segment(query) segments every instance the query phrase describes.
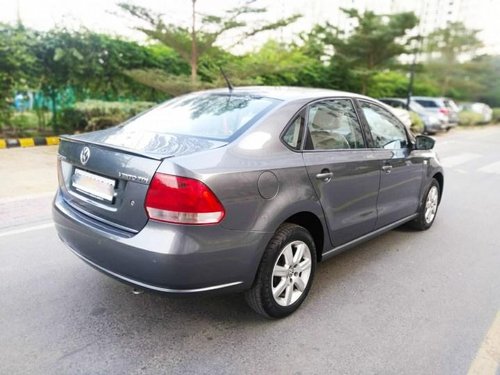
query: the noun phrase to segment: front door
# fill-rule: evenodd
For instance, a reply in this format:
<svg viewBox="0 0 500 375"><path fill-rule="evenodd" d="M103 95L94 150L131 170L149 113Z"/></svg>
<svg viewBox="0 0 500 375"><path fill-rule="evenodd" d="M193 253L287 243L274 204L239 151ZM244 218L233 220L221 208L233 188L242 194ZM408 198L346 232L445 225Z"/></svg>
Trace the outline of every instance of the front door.
<svg viewBox="0 0 500 375"><path fill-rule="evenodd" d="M377 160L366 147L367 143L361 128L353 103L350 99L330 99L316 102L310 105L307 111L306 143L304 149L303 156L310 180L314 186L325 215L333 246L338 246L374 230L377 218L376 206L381 172L380 167L382 160Z"/></svg>
<svg viewBox="0 0 500 375"><path fill-rule="evenodd" d="M385 109L374 103L366 101L360 101L361 108L371 133L373 152L377 159L383 159L379 195L377 205L378 217L376 229L395 222L416 213L419 203L420 191L423 179L423 159L412 155L407 132L403 124Z"/></svg>

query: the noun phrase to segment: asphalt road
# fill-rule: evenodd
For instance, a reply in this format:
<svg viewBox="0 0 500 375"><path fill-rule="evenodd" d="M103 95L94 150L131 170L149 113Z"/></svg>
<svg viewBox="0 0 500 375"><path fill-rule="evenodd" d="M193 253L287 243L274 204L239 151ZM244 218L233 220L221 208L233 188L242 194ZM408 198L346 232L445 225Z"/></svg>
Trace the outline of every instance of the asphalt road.
<svg viewBox="0 0 500 375"><path fill-rule="evenodd" d="M446 169L444 197L433 227L427 232L415 232L404 228L396 229L320 265L311 294L300 310L284 320L268 321L253 313L239 295L181 299L146 293L135 296L129 287L98 273L71 254L60 242L50 221L50 197L45 190L29 198L0 198L0 374L268 374L466 374L476 361L484 366L482 351L496 357L489 368L494 375L500 361L500 329L493 324L500 307L500 130L499 126L439 134L437 149ZM53 174L50 162L43 165L48 176ZM6 160L9 150L0 150L0 161ZM5 167L0 163L3 184Z"/></svg>

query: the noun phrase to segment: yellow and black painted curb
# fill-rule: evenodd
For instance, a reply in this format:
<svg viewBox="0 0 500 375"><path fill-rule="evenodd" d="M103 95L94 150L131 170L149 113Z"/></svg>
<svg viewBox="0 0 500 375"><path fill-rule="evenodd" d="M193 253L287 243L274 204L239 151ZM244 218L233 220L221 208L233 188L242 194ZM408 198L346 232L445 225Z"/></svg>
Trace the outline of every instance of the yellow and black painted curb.
<svg viewBox="0 0 500 375"><path fill-rule="evenodd" d="M45 137L21 138L14 138L0 139L0 149L4 148L25 147L29 147L47 145L59 145L59 137L55 136Z"/></svg>

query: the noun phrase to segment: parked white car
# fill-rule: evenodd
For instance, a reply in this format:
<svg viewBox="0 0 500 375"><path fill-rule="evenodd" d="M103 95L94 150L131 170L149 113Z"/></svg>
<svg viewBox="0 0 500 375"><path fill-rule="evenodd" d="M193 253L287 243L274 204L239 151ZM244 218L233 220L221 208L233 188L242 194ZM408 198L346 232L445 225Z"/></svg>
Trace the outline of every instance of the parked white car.
<svg viewBox="0 0 500 375"><path fill-rule="evenodd" d="M484 103L477 102L475 103L461 103L460 108L463 111L470 111L481 114L482 118L481 123L487 123L491 122L493 114L493 109L492 111L491 107Z"/></svg>

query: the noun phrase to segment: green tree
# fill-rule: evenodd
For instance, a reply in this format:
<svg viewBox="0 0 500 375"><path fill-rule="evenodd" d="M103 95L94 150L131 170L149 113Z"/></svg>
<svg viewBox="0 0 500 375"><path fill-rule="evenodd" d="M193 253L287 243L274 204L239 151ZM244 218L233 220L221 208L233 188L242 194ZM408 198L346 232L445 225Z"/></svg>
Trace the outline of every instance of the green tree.
<svg viewBox="0 0 500 375"><path fill-rule="evenodd" d="M383 70L374 75L370 86L367 93L368 95L376 98L387 97L399 97L403 98L407 96L408 82L408 77L402 72L394 70ZM426 79L423 77L415 82L413 89L414 95L431 96L438 95L439 89L434 81Z"/></svg>
<svg viewBox="0 0 500 375"><path fill-rule="evenodd" d="M33 88L40 90L46 97L50 99L50 108L52 112L52 118L51 122L54 132L58 133L59 129L58 112L59 104L65 91L68 87L78 85L79 77L83 77L83 73L85 68L85 61L83 52L83 41L79 38L75 38L71 32L64 30L54 30L44 33L37 33L35 40L31 48L37 60L36 66L34 67L36 80L32 82Z"/></svg>
<svg viewBox="0 0 500 375"><path fill-rule="evenodd" d="M16 89L25 89L30 76L30 71L29 67L33 65L34 61L34 57L31 53L29 47L29 43L32 33L21 25L12 26L0 23L0 127L4 124L8 123L11 113L11 101Z"/></svg>
<svg viewBox="0 0 500 375"><path fill-rule="evenodd" d="M271 40L268 40L257 52L245 54L242 59L238 71L231 70L232 76L238 76L242 81L244 77L251 77L257 84L274 85L296 85L305 86L316 83L319 81L318 60L308 56L299 48L292 45L288 45Z"/></svg>
<svg viewBox="0 0 500 375"><path fill-rule="evenodd" d="M226 11L223 16L209 15L200 15L201 26L198 25L196 6L197 0L192 0L191 15L191 26L187 27L165 23L161 15L141 6L124 3L119 3L119 7L128 14L143 22L144 26L135 27L151 38L160 42L176 51L182 59L190 65L191 70L189 87L184 90L208 86L198 80L198 69L200 60L207 56L214 56L221 50L215 46L220 37L230 31L239 31L240 35L236 43L262 32L276 29L286 26L297 19L297 15L271 22L259 22L253 21L251 27L245 17L266 12L265 8L259 8L252 6L253 0L246 0L243 5ZM131 74L143 83L158 88L158 80L150 81L152 73L135 71ZM181 86L187 83L184 78L176 77L171 91L178 91ZM163 75L168 80L162 83L162 90L168 90L168 81L171 77Z"/></svg>
<svg viewBox="0 0 500 375"><path fill-rule="evenodd" d="M414 13L408 12L386 15L378 15L370 11L362 13L355 9L343 9L341 10L356 22L356 26L351 34L346 36L335 26L328 23L322 26L316 26L309 37L322 40L324 47L322 60L330 59L333 79L342 85L341 81L346 72L350 74L351 83L355 83L362 94L367 93L373 76L382 68L390 67L394 63L396 58L407 51L407 44L412 37L407 33L417 25L418 20ZM342 84L351 90L353 85ZM317 41L313 48L318 51Z"/></svg>
<svg viewBox="0 0 500 375"><path fill-rule="evenodd" d="M88 31L75 36L83 40L82 53L85 57L85 65L76 87L80 95L80 100L90 97L108 100L134 99L145 100L156 100L150 89L138 84L127 72L136 69L161 69L172 74L186 73L188 69L187 65L183 62L173 50L161 45L142 46L137 43L106 35L94 33Z"/></svg>
<svg viewBox="0 0 500 375"><path fill-rule="evenodd" d="M463 23L455 22L457 23L451 23L444 28L438 29L427 36L426 41L426 49L429 59L427 66L427 70L437 81L441 89L440 95L448 95L455 96L450 90L458 84L463 83L463 67L459 60L469 60L482 45L481 41L477 38L478 30L467 29Z"/></svg>

